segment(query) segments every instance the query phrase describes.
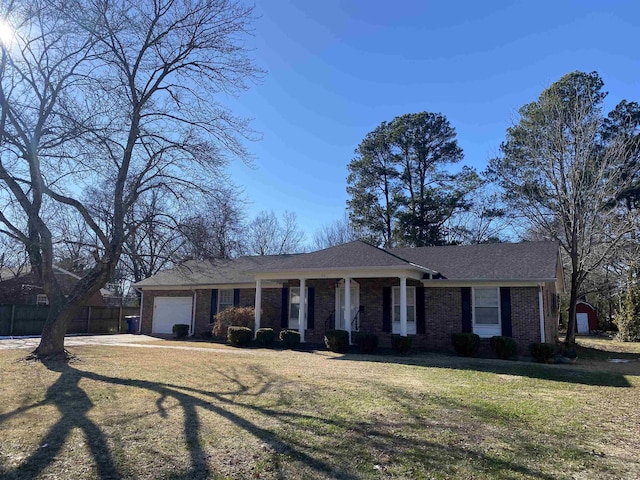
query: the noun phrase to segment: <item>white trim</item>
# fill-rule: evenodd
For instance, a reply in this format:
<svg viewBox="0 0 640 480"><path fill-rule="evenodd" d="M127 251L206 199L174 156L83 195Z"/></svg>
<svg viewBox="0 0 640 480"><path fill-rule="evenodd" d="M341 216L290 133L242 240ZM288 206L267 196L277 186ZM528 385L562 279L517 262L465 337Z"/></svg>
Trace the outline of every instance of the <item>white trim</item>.
<svg viewBox="0 0 640 480"><path fill-rule="evenodd" d="M344 277L344 286L345 292L344 296L345 308L345 314L348 310L350 312L344 322L345 329L348 333L349 343L351 344L351 317L350 313L351 301L351 277Z"/></svg>
<svg viewBox="0 0 640 480"><path fill-rule="evenodd" d="M223 305L229 305L229 306L225 308L233 308L234 306L235 289L231 288L225 288L221 289L217 289L216 302L217 300L216 309L216 314L221 312L222 311L220 307L221 303L221 292L227 292L231 291L231 303L226 303Z"/></svg>
<svg viewBox="0 0 640 480"><path fill-rule="evenodd" d="M472 287L472 303L471 307L472 313L472 330L482 338L489 338L493 336L498 336L502 335L502 314L501 310L500 287L486 286L478 286L476 287ZM478 325L476 323L476 288L491 289L495 289L497 297L497 317L498 321L497 325L488 325L484 324Z"/></svg>
<svg viewBox="0 0 640 480"><path fill-rule="evenodd" d="M293 294L294 290L298 290L298 295L302 301L300 293L300 286L289 286L288 289L287 317L287 329L294 329L299 330L300 326L300 311L298 312L297 323L297 327L292 327L290 323L292 319L291 314L291 309ZM305 284L305 293L304 297L305 303L305 319L306 317L306 309L308 309L308 288ZM302 342L302 336L301 339Z"/></svg>
<svg viewBox="0 0 640 480"><path fill-rule="evenodd" d="M539 285L539 295L540 329L540 334L541 342L543 343L546 341L544 328L545 324L543 305L543 298L542 285Z"/></svg>
<svg viewBox="0 0 640 480"><path fill-rule="evenodd" d="M221 284L192 285L194 284L184 285L168 285L140 286L134 287L138 290L164 290L168 291L179 290L199 290L222 289L255 289L255 282L252 283ZM279 289L283 287L282 282L263 282L262 288L275 288Z"/></svg>
<svg viewBox="0 0 640 480"><path fill-rule="evenodd" d="M345 278L337 282L335 293L334 303L335 321L335 327L339 329L338 320L339 316L342 309L342 305L345 299L343 293L342 293L345 289ZM360 287L359 283L350 278L350 289L355 290L355 295L351 297L350 302L356 304L356 314L358 313L360 305ZM353 315L351 315L351 311L349 308L349 316L353 321ZM358 301L354 302L354 299Z"/></svg>
<svg viewBox="0 0 640 480"><path fill-rule="evenodd" d="M489 281L485 280L455 280L437 279L435 280L423 279L422 283L425 287L432 288L474 287L472 286L485 287L538 287L541 282L552 282L556 279L544 280L533 280L529 281L515 280L493 280Z"/></svg>
<svg viewBox="0 0 640 480"><path fill-rule="evenodd" d="M298 281L300 282L299 289L300 294L299 295L300 301L298 321L298 329L300 336L300 341L305 342L306 321L307 303L307 299L308 295L305 278L302 278Z"/></svg>
<svg viewBox="0 0 640 480"><path fill-rule="evenodd" d="M262 291L262 280L258 279L255 286L255 301L254 305L255 309L254 318L254 335L260 327L261 321L261 313Z"/></svg>
<svg viewBox="0 0 640 480"><path fill-rule="evenodd" d="M395 316L395 309L397 296L396 295L396 289L398 292L398 296L402 297L401 293L401 287L396 285L391 287L391 311L392 333L399 333L402 335L402 323L401 318L397 319ZM417 295L415 286L405 286L405 296L406 297L406 291L413 290L413 321L406 320L406 335L413 335L417 333L416 329L417 321ZM408 304L406 306L407 301L405 297L405 307L404 311L406 312ZM403 309L399 304L400 310L400 314L402 314ZM402 300L400 297L400 304ZM398 332L398 326L400 331Z"/></svg>
<svg viewBox="0 0 640 480"><path fill-rule="evenodd" d="M331 279L342 278L388 278L405 276L407 278L418 280L422 280L425 271L408 268L395 267L372 267L329 269L314 269L283 271L265 272L255 274L255 279L259 278L265 280L280 280L304 277L307 279L323 279L327 278Z"/></svg>

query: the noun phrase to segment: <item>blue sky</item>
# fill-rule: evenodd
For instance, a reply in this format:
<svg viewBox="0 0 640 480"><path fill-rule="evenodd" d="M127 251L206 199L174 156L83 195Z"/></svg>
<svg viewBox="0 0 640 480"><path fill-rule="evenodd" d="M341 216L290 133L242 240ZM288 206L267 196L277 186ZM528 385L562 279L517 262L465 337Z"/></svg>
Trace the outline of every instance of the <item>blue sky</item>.
<svg viewBox="0 0 640 480"><path fill-rule="evenodd" d="M607 0L503 1L361 1L256 0L255 36L249 42L258 65L268 71L263 82L229 104L236 114L253 118L252 127L262 134L262 140L248 144L256 166L252 169L236 161L231 167L232 179L245 190L249 217L261 210L273 210L278 215L287 210L297 213L300 227L311 237L316 229L343 216L345 210L347 166L357 145L374 127L399 115L423 111L440 112L448 118L466 155L462 163L483 171L489 158L496 154L508 126L516 120L519 107L536 99L541 91L569 71L599 71L609 95L606 107L611 108L623 98L640 101L640 2Z"/></svg>

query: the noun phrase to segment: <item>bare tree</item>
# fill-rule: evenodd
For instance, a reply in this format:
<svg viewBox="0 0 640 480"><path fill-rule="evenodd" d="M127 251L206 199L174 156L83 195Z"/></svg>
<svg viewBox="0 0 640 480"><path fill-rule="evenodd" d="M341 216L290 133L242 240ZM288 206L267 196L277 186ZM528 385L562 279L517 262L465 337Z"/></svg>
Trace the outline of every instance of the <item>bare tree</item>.
<svg viewBox="0 0 640 480"><path fill-rule="evenodd" d="M248 254L257 255L274 255L290 253L298 253L304 251L304 245L305 235L299 228L297 224L297 218L295 213L286 211L282 217L282 222L280 222L273 211L262 211L248 224L247 228L245 245Z"/></svg>
<svg viewBox="0 0 640 480"><path fill-rule="evenodd" d="M314 233L313 240L313 249L323 249L357 240L361 237L350 222L347 214L343 218L336 220L332 223L323 225Z"/></svg>
<svg viewBox="0 0 640 480"><path fill-rule="evenodd" d="M472 205L468 210L460 212L448 219L445 227L447 244L470 244L493 243L505 241L508 237L511 227L512 219L507 216L505 208L502 204L498 194L478 189Z"/></svg>
<svg viewBox="0 0 640 480"><path fill-rule="evenodd" d="M235 188L229 186L207 197L199 207L189 216L181 221L178 227L183 240L180 252L182 258L209 259L217 258L224 259L237 257L243 253L243 241L245 230L243 222L244 217L243 204Z"/></svg>
<svg viewBox="0 0 640 480"><path fill-rule="evenodd" d="M127 219L142 195L153 190L169 190L179 199L182 191L215 183L226 160L247 157L241 140L251 135L246 122L233 116L218 100L219 96L240 93L259 73L245 51L244 40L253 10L232 0L81 1L77 0L11 1L2 5L6 22L13 22L16 37L12 44L0 46L0 180L22 211L24 228L19 222L0 213L4 228L25 244L33 270L40 277L50 301L50 312L35 356L64 356L64 338L69 322L87 299L102 287L113 274L131 230ZM57 203L62 210L78 212L98 242L94 264L66 298L62 293L53 274L54 251L52 229L44 213L50 203ZM85 192L95 185L108 185L107 210L100 215L82 199Z"/></svg>
<svg viewBox="0 0 640 480"><path fill-rule="evenodd" d="M537 231L558 241L567 256L570 292L568 326L566 338L567 346L575 343L576 303L588 276L608 262L635 230L634 217L632 210L619 207L619 195L630 187L638 174L637 163L633 172L621 167L630 166L629 159L636 158L638 147L637 138L618 135L605 139L603 135L605 122L602 113L602 103L606 94L602 91L603 83L597 73L574 72L566 75L543 92L537 101L524 106L520 111L521 120L507 131L507 141L501 145L502 156L491 161L490 169L504 189L507 200Z"/></svg>

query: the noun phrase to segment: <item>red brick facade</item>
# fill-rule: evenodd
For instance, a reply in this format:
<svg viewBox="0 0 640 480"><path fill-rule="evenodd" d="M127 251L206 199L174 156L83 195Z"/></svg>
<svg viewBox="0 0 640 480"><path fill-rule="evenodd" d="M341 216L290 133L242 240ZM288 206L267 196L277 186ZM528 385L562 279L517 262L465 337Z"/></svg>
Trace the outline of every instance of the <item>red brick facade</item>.
<svg viewBox="0 0 640 480"><path fill-rule="evenodd" d="M413 347L430 350L451 350L451 333L462 331L462 296L460 287L428 287L424 290L425 320L425 333L415 335ZM518 344L522 353L527 352L529 344L540 341L539 286L526 287L511 287L511 307L512 335ZM360 331L378 333L381 347L390 347L390 333L383 332L383 287L398 286L398 278L355 279L359 286L361 311L360 316ZM330 327L331 318L335 315L337 279L309 280L305 284L314 291L314 328L306 331L306 341L310 343L323 343L324 332ZM142 320L142 333L152 332L153 299L158 296L195 296L195 334L208 329L211 322L211 290L145 290ZM262 304L261 327L270 327L279 332L282 318L282 290L278 288L264 288L262 292ZM543 305L545 316L545 335L547 341L553 341L557 336L557 308L554 284L548 283L543 290ZM255 290L251 288L239 290L239 306L253 306L255 301ZM408 280L406 285L420 287L422 282ZM299 281L290 281L285 287L299 286Z"/></svg>

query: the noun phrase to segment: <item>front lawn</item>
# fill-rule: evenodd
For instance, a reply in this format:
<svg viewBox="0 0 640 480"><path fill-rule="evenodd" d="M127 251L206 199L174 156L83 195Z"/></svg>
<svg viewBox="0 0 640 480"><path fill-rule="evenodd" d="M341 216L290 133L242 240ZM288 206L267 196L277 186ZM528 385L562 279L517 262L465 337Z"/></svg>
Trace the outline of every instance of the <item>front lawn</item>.
<svg viewBox="0 0 640 480"><path fill-rule="evenodd" d="M22 361L26 351L0 351L0 476L4 478L137 478L141 479L250 478L426 478L537 478L640 478L640 420L640 349L606 354L608 344L584 345L585 360L574 365L548 365L426 354L406 357L343 355L329 353L239 349L217 345L170 342L174 345L211 346L211 351L123 347L79 347L70 349L78 358L65 366ZM627 363L611 363L606 360L624 354Z"/></svg>

